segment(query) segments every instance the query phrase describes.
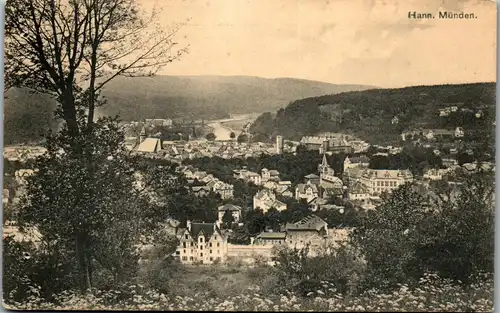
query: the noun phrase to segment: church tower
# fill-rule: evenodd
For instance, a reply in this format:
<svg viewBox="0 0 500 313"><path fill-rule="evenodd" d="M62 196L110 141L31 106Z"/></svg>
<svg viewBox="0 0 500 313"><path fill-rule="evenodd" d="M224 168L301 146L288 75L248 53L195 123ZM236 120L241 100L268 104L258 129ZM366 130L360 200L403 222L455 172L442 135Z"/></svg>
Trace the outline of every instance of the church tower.
<svg viewBox="0 0 500 313"><path fill-rule="evenodd" d="M327 172L330 166L329 166L327 161L326 154L323 154L323 157L322 162L318 167L318 171L320 174L325 173Z"/></svg>

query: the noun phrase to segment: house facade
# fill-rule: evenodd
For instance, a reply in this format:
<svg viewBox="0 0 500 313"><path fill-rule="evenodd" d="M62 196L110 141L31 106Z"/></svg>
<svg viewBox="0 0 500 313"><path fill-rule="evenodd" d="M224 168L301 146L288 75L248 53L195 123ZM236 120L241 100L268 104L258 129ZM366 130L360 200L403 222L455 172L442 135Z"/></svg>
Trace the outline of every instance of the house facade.
<svg viewBox="0 0 500 313"><path fill-rule="evenodd" d="M233 193L234 189L232 185L225 183L221 181L217 180L213 185L212 189L214 193L216 193L220 195L222 200L226 199L230 199L233 198Z"/></svg>
<svg viewBox="0 0 500 313"><path fill-rule="evenodd" d="M227 237L223 235L216 223L192 223L188 221L185 229L180 229L178 232L179 245L176 251L176 255L178 256L181 263L186 264L191 264L195 263L204 264L212 264L215 262L225 262L227 255Z"/></svg>
<svg viewBox="0 0 500 313"><path fill-rule="evenodd" d="M298 184L295 190L295 199L299 201L303 199L305 199L308 203L319 196L319 191L317 185L310 183L312 182L308 182L305 184Z"/></svg>
<svg viewBox="0 0 500 313"><path fill-rule="evenodd" d="M396 189L400 186L408 182L413 182L413 176L409 170L383 170L381 169L377 170L371 169L367 169L362 175L360 181L362 183L367 187L370 196L379 195L383 192L391 192Z"/></svg>
<svg viewBox="0 0 500 313"><path fill-rule="evenodd" d="M369 165L370 160L368 157L364 156L359 156L361 157L350 157L352 158L347 157L345 158L344 163L344 170L351 169L349 168L364 167L368 167Z"/></svg>
<svg viewBox="0 0 500 313"><path fill-rule="evenodd" d="M369 189L362 183L358 181L355 181L348 189L348 196L349 200L354 201L360 201L361 203L365 203L370 197Z"/></svg>
<svg viewBox="0 0 500 313"><path fill-rule="evenodd" d="M223 216L229 211L232 215L234 220L234 222L238 222L241 220L242 216L242 208L239 206L231 204L225 204L227 205L219 206L218 209L218 219L219 223L222 223Z"/></svg>
<svg viewBox="0 0 500 313"><path fill-rule="evenodd" d="M284 203L276 199L276 196L273 191L267 189L263 189L256 194L253 198L253 209L261 208L265 214L269 209L274 208L279 211L283 211L287 209L287 205Z"/></svg>
<svg viewBox="0 0 500 313"><path fill-rule="evenodd" d="M261 171L261 182L264 183L269 181L278 182L280 181L279 174L280 173L276 170L268 170L267 168L263 168Z"/></svg>

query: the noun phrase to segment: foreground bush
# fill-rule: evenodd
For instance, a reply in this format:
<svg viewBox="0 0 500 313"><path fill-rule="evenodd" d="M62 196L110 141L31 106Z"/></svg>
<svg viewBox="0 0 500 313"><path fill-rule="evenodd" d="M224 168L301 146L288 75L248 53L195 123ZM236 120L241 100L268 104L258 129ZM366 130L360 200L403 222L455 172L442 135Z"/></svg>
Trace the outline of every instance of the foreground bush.
<svg viewBox="0 0 500 313"><path fill-rule="evenodd" d="M26 303L16 303L10 307L18 309L59 310L170 310L181 311L189 310L202 311L210 310L219 311L367 311L469 311L484 312L493 310L493 282L492 277L483 277L482 282L471 285L465 288L433 275L427 275L419 281L417 288L411 290L406 286L402 285L399 290L389 293L382 293L376 290L371 290L357 297L344 297L332 289L328 292L328 286L315 292L310 292L306 298L301 298L291 294L275 295L266 292L262 292L258 286L248 286L245 292L230 298L217 296L203 291L198 291L188 296L179 296L174 293L167 295L151 290L147 290L141 286L130 286L127 290L102 292L96 291L92 294L84 296L71 293L64 293L58 296L58 304L41 302L35 295L29 298Z"/></svg>

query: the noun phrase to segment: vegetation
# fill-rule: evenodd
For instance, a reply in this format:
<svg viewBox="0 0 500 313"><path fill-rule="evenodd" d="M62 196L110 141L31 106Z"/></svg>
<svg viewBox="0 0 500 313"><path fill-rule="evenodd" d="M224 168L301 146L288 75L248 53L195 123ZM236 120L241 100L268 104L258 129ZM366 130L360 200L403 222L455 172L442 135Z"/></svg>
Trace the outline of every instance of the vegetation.
<svg viewBox="0 0 500 313"><path fill-rule="evenodd" d="M26 302L14 307L24 309L71 310L132 310L145 311L150 310L167 311L255 311L266 312L273 311L296 312L312 311L323 312L344 312L354 311L383 312L398 310L403 311L410 311L488 312L493 310L493 277L486 277L479 283L471 285L466 288L431 274L424 276L419 282L418 288L411 289L403 283L395 292L387 293L375 290L354 296L344 296L326 282L321 287L303 298L289 293L276 293L278 282L271 268L245 268L227 267L222 266L188 268L168 274L169 279L164 279L158 289L151 289L144 285L134 285L126 289L97 291L93 294L84 296L72 293L60 294L57 303L42 302L36 293ZM160 289L169 291L163 293Z"/></svg>
<svg viewBox="0 0 500 313"><path fill-rule="evenodd" d="M252 126L250 130L251 134L266 134L268 139L278 134L292 140L298 140L303 136L326 131L348 133L356 136L374 144L392 144L400 139L400 135L403 130L413 128L448 128L463 127L466 131L477 130L489 131L495 115L495 83L479 83L478 84L423 86L409 87L398 89L378 89L343 93L303 99L292 102L285 108L278 110L274 119L269 112L262 114ZM440 118L438 109L458 104L460 106L472 109L470 113L461 112ZM484 114L481 118L476 118L475 113L481 108ZM392 124L393 117L398 117L398 124Z"/></svg>
<svg viewBox="0 0 500 313"><path fill-rule="evenodd" d="M291 181L293 186L303 182L304 176L312 173L316 173L318 165L322 162L322 156L316 151L300 151L295 155L291 153L287 153L280 155L262 155L259 157L251 157L243 159L236 158L234 159L224 159L216 156L211 158L206 157L182 161L187 165L191 165L217 177L225 181L234 175L233 170L241 169L245 166L248 170L260 173L263 168L274 169L280 173L280 179L283 181ZM336 154L326 157L331 167L340 175L343 170L343 162L346 156L342 154Z"/></svg>
<svg viewBox="0 0 500 313"><path fill-rule="evenodd" d="M420 146L412 146L410 147L405 147L401 153L384 155L371 155L370 159L369 168L374 169L407 169L411 171L414 176L422 176L425 169L434 168L442 168L442 158L434 153L432 148L424 148Z"/></svg>
<svg viewBox="0 0 500 313"><path fill-rule="evenodd" d="M213 133L208 133L205 137L206 139L210 141L214 141L216 139L216 135Z"/></svg>
<svg viewBox="0 0 500 313"><path fill-rule="evenodd" d="M46 95L32 91L26 88L9 90L5 95L4 104L4 144L7 145L23 143L38 143L44 139L49 130L57 130L58 124L54 119L54 112L57 106L56 102Z"/></svg>

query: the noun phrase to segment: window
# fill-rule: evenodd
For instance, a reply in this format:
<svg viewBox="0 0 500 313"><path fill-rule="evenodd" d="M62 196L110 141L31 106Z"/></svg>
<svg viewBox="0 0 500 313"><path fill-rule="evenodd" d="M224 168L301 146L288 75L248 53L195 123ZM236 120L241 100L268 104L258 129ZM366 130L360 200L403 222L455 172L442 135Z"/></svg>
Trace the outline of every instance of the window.
<svg viewBox="0 0 500 313"><path fill-rule="evenodd" d="M210 250L209 253L212 254L212 250Z"/></svg>
<svg viewBox="0 0 500 313"><path fill-rule="evenodd" d="M210 261L213 261L213 259L214 258L210 257Z"/></svg>
<svg viewBox="0 0 500 313"><path fill-rule="evenodd" d="M183 242L183 248L186 248L186 242Z"/></svg>
<svg viewBox="0 0 500 313"><path fill-rule="evenodd" d="M221 246L220 245L220 243L217 243L217 247Z"/></svg>
<svg viewBox="0 0 500 313"><path fill-rule="evenodd" d="M180 251L176 251L176 255L179 255L180 253Z"/></svg>
<svg viewBox="0 0 500 313"><path fill-rule="evenodd" d="M210 242L209 246L212 247L212 243Z"/></svg>
<svg viewBox="0 0 500 313"><path fill-rule="evenodd" d="M203 253L200 253L200 257L203 257Z"/></svg>
<svg viewBox="0 0 500 313"><path fill-rule="evenodd" d="M185 257L184 255L182 258L183 261L186 261L187 259L186 255Z"/></svg>
<svg viewBox="0 0 500 313"><path fill-rule="evenodd" d="M203 241L203 237L200 237L199 240L200 243L204 242Z"/></svg>
<svg viewBox="0 0 500 313"><path fill-rule="evenodd" d="M203 245L200 245L200 250L203 250Z"/></svg>
<svg viewBox="0 0 500 313"><path fill-rule="evenodd" d="M183 251L184 255L186 252L185 248Z"/></svg>
<svg viewBox="0 0 500 313"><path fill-rule="evenodd" d="M189 256L189 260L192 261L193 259L192 255L190 258Z"/></svg>
<svg viewBox="0 0 500 313"><path fill-rule="evenodd" d="M217 250L217 254L220 254L220 250Z"/></svg>
<svg viewBox="0 0 500 313"><path fill-rule="evenodd" d="M190 245L192 248L194 245L194 243L192 241Z"/></svg>
<svg viewBox="0 0 500 313"><path fill-rule="evenodd" d="M217 235L214 235L214 240L217 240Z"/></svg>
<svg viewBox="0 0 500 313"><path fill-rule="evenodd" d="M186 233L185 238L186 239L188 239L188 235Z"/></svg>

